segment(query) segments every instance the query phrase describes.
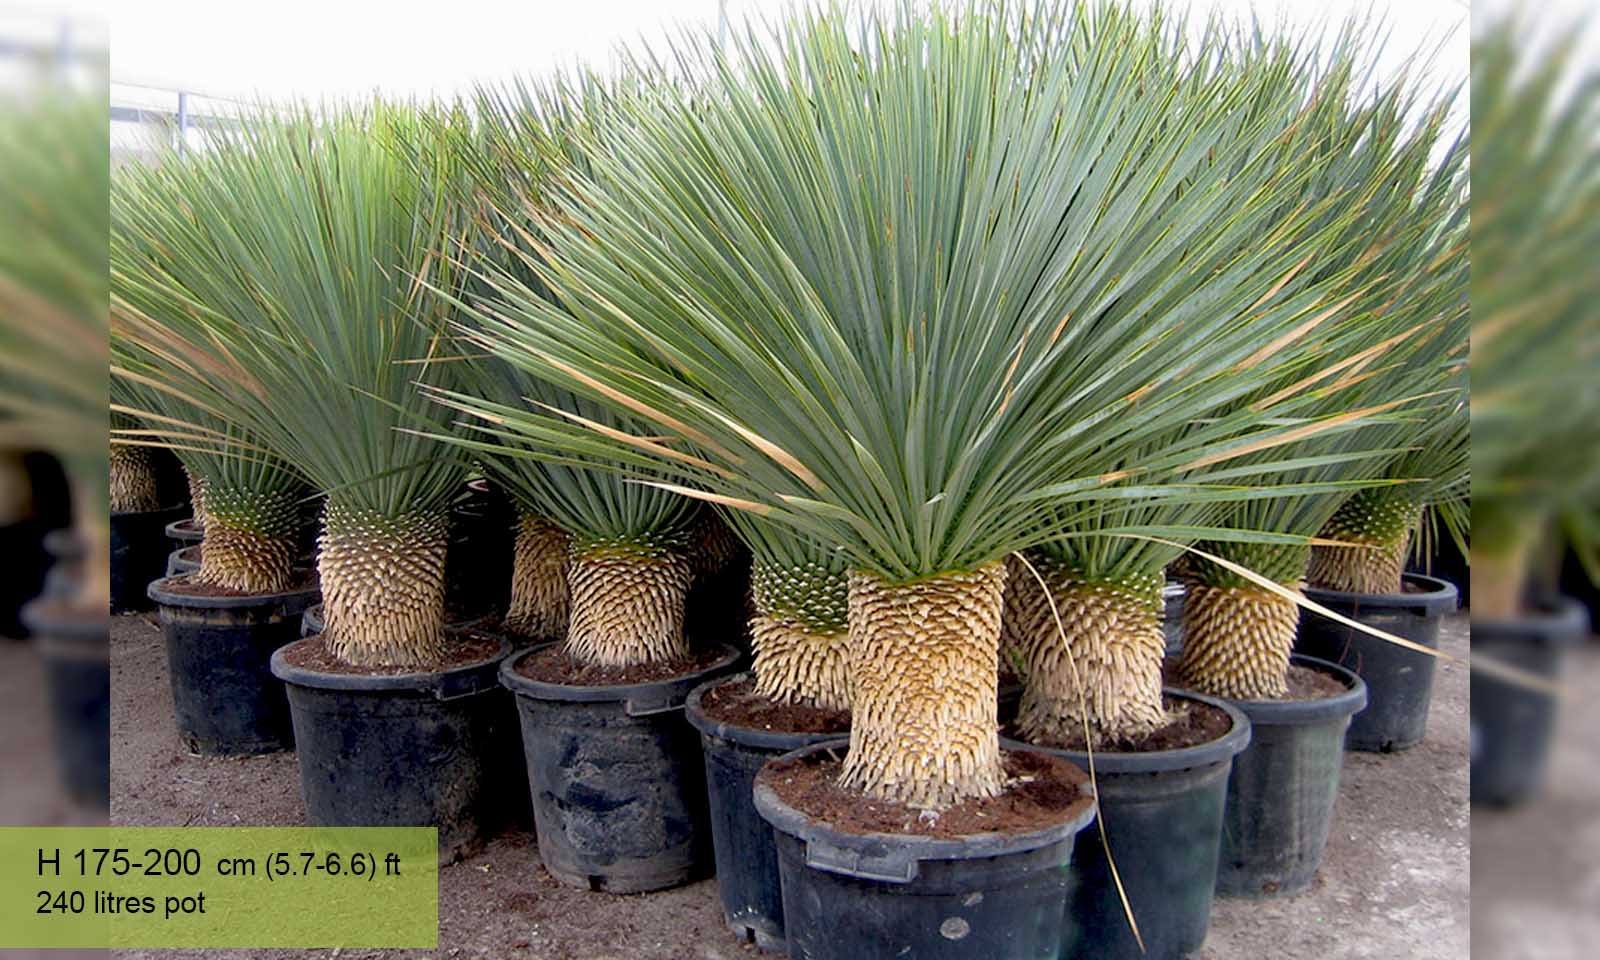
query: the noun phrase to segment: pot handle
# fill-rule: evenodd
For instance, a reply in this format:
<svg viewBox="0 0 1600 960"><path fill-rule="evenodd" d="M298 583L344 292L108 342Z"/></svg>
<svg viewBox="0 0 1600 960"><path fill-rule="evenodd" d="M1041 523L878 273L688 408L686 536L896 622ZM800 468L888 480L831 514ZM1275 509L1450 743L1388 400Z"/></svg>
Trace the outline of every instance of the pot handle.
<svg viewBox="0 0 1600 960"><path fill-rule="evenodd" d="M886 851L882 854L873 854L837 846L822 841L806 840L805 861L809 867L837 874L883 883L908 884L918 876L919 860L902 852Z"/></svg>

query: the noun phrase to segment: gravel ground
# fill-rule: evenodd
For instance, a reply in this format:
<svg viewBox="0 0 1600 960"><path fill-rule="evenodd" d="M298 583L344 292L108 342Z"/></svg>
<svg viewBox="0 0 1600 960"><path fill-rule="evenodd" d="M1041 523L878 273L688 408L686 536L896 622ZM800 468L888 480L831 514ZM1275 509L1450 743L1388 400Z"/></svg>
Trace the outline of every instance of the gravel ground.
<svg viewBox="0 0 1600 960"><path fill-rule="evenodd" d="M1314 889L1296 898L1266 902L1218 901L1209 942L1198 956L1207 960L1327 958L1457 958L1469 955L1467 688L1465 668L1444 662L1439 669L1427 741L1408 753L1388 757L1349 754L1328 857ZM586 960L711 960L762 955L725 931L713 881L657 894L621 897L573 890L558 885L541 869L531 835L515 834L496 841L481 855L441 870L440 957L582 958ZM185 754L174 735L164 653L149 615L118 618L113 629L113 821L130 824L296 824L303 816L294 759L288 754L248 759L198 758ZM118 955L129 958L315 957L396 958L430 955L412 951L323 951L129 951ZM1444 649L1460 656L1466 649L1465 620L1447 623Z"/></svg>

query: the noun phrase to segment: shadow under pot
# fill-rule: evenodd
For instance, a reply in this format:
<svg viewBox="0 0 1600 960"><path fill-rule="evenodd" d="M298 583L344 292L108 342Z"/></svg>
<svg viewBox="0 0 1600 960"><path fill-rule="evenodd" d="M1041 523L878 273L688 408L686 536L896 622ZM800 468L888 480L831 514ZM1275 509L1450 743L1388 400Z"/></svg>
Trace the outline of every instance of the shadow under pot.
<svg viewBox="0 0 1600 960"><path fill-rule="evenodd" d="M1343 761L1345 733L1352 717L1366 705L1366 686L1356 674L1333 663L1295 655L1290 663L1333 677L1345 688L1332 696L1299 700L1224 700L1248 716L1252 732L1250 745L1235 758L1229 779L1218 873L1217 894L1234 897L1261 898L1289 895L1309 888L1321 863L1329 835Z"/></svg>
<svg viewBox="0 0 1600 960"><path fill-rule="evenodd" d="M1437 658L1383 640L1306 609L1300 615L1295 651L1300 654L1338 664L1358 674L1368 687L1368 706L1353 718L1344 742L1347 749L1369 752L1396 752L1418 744L1425 735ZM1441 619L1457 607L1457 588L1445 581L1416 574L1406 574L1403 581L1416 589L1396 594L1365 594L1304 587L1306 598L1350 619L1412 641L1430 649L1438 649Z"/></svg>
<svg viewBox="0 0 1600 960"><path fill-rule="evenodd" d="M191 583L186 575L161 579L151 584L148 592L157 605L167 658L178 735L189 752L202 755L251 755L293 748L294 741L288 705L283 683L271 674L272 652L298 638L302 612L321 595L315 586L290 591L251 595L212 590Z"/></svg>
<svg viewBox="0 0 1600 960"><path fill-rule="evenodd" d="M510 645L503 643L473 662L436 670L404 673L357 672L364 668L295 665L308 649L322 650L320 640L307 637L279 649L271 655L271 671L286 684L308 824L315 826L436 826L440 863L448 863L476 852L515 812L508 809L520 792L506 761L515 751L515 725L508 698L494 678Z"/></svg>
<svg viewBox="0 0 1600 960"><path fill-rule="evenodd" d="M783 800L768 779L791 763L845 755L849 741L837 740L801 749L768 762L753 791L755 808L773 827L779 859L785 928L791 956L817 960L892 960L911 956L924 960L1026 960L1057 957L1063 944L1063 901L1068 888L1075 838L1095 817L1094 796L1086 773L1030 749L1007 754L1033 754L1071 781L1074 798L1053 824L1017 832L994 831L949 838L904 833L856 832L839 829Z"/></svg>
<svg viewBox="0 0 1600 960"><path fill-rule="evenodd" d="M1474 668L1470 680L1470 726L1471 730L1470 799L1474 803L1508 807L1530 799L1543 785L1559 704L1551 692L1528 687ZM1472 617L1470 642L1473 659L1498 662L1550 680L1558 680L1567 650L1580 642L1586 631L1586 613L1581 603L1560 597L1534 613L1512 621Z"/></svg>
<svg viewBox="0 0 1600 960"><path fill-rule="evenodd" d="M108 806L110 773L109 722L109 622L104 614L96 615L74 609L58 598L44 597L23 608L21 617L33 636L32 642L43 660L54 738L57 766L67 794L76 802L104 809Z"/></svg>
<svg viewBox="0 0 1600 960"><path fill-rule="evenodd" d="M699 731L704 757L716 875L726 922L736 936L769 952L786 953L778 859L772 829L754 807L753 789L757 773L769 759L822 742L836 740L847 731L836 729L825 732L790 732L751 727L708 715L702 699L715 688L750 681L753 675L746 673L702 684L690 693L685 710L689 723Z"/></svg>
<svg viewBox="0 0 1600 960"><path fill-rule="evenodd" d="M111 613L124 613L150 609L153 605L148 596L147 590L150 583L165 576L167 561L171 548L165 529L169 524L183 517L187 510L187 506L176 506L160 510L111 513L109 520L110 576Z"/></svg>
<svg viewBox="0 0 1600 960"><path fill-rule="evenodd" d="M1076 846L1066 900L1066 924L1060 957L1075 960L1178 960L1199 948L1206 938L1217 879L1220 843L1228 781L1234 757L1251 742L1251 725L1244 713L1230 703L1188 692L1168 690L1167 702L1180 701L1224 719L1221 733L1209 741L1175 749L1141 752L1095 751L1095 789L1103 828L1142 941L1133 936L1101 836L1092 833ZM1088 754L1007 740L1002 745L1042 750L1088 769Z"/></svg>
<svg viewBox="0 0 1600 960"><path fill-rule="evenodd" d="M520 716L524 754L541 861L556 879L569 886L613 893L634 893L673 888L710 874L711 837L702 754L697 733L684 716L684 706L691 689L736 668L741 655L729 647L701 668L659 681L593 686L535 680L519 669L539 653L558 649L557 644L541 644L504 660L499 681L514 694Z"/></svg>

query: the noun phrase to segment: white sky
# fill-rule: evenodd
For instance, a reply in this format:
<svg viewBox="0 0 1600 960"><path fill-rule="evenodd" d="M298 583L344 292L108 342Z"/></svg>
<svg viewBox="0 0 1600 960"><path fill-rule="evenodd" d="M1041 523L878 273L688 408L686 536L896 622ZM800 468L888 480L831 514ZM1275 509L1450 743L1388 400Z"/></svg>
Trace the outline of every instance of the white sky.
<svg viewBox="0 0 1600 960"><path fill-rule="evenodd" d="M577 60L603 63L618 42L658 37L674 23L715 23L719 0L455 0L364 2L341 0L74 0L68 6L104 8L110 28L114 100L137 102L136 84L242 99L359 97L377 90L391 95L448 96L478 81L532 73ZM1375 7L1393 24L1393 58L1456 30L1438 60L1441 70L1463 78L1467 69L1467 6L1460 0L1197 0L1194 6L1257 11L1269 22L1281 14L1296 24L1337 21L1349 13ZM786 0L726 0L731 14L781 7Z"/></svg>

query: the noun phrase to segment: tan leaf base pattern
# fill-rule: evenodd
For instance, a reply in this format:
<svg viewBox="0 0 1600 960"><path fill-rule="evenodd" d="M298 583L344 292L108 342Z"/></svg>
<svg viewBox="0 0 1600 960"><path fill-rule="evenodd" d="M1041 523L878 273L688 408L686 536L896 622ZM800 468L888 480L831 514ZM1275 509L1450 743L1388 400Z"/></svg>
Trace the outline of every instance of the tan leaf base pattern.
<svg viewBox="0 0 1600 960"><path fill-rule="evenodd" d="M510 598L504 624L508 630L528 637L559 638L566 636L570 604L567 580L569 538L566 533L543 518L533 514L523 514L520 520L515 540Z"/></svg>
<svg viewBox="0 0 1600 960"><path fill-rule="evenodd" d="M328 504L318 559L325 614L324 642L333 654L352 664L367 666L410 666L434 661L444 652L444 577L448 519L442 514L407 518L400 522L359 515Z"/></svg>
<svg viewBox="0 0 1600 960"><path fill-rule="evenodd" d="M1272 699L1287 693L1287 671L1296 636L1299 607L1290 600L1258 588L1221 587L1190 583L1184 602L1184 647L1179 670L1184 685L1200 693L1240 700Z"/></svg>
<svg viewBox="0 0 1600 960"><path fill-rule="evenodd" d="M571 608L566 650L579 661L610 667L623 667L668 661L689 655L684 630L685 600L693 574L693 563L679 552L654 551L649 555L612 549L573 556L568 568Z"/></svg>

